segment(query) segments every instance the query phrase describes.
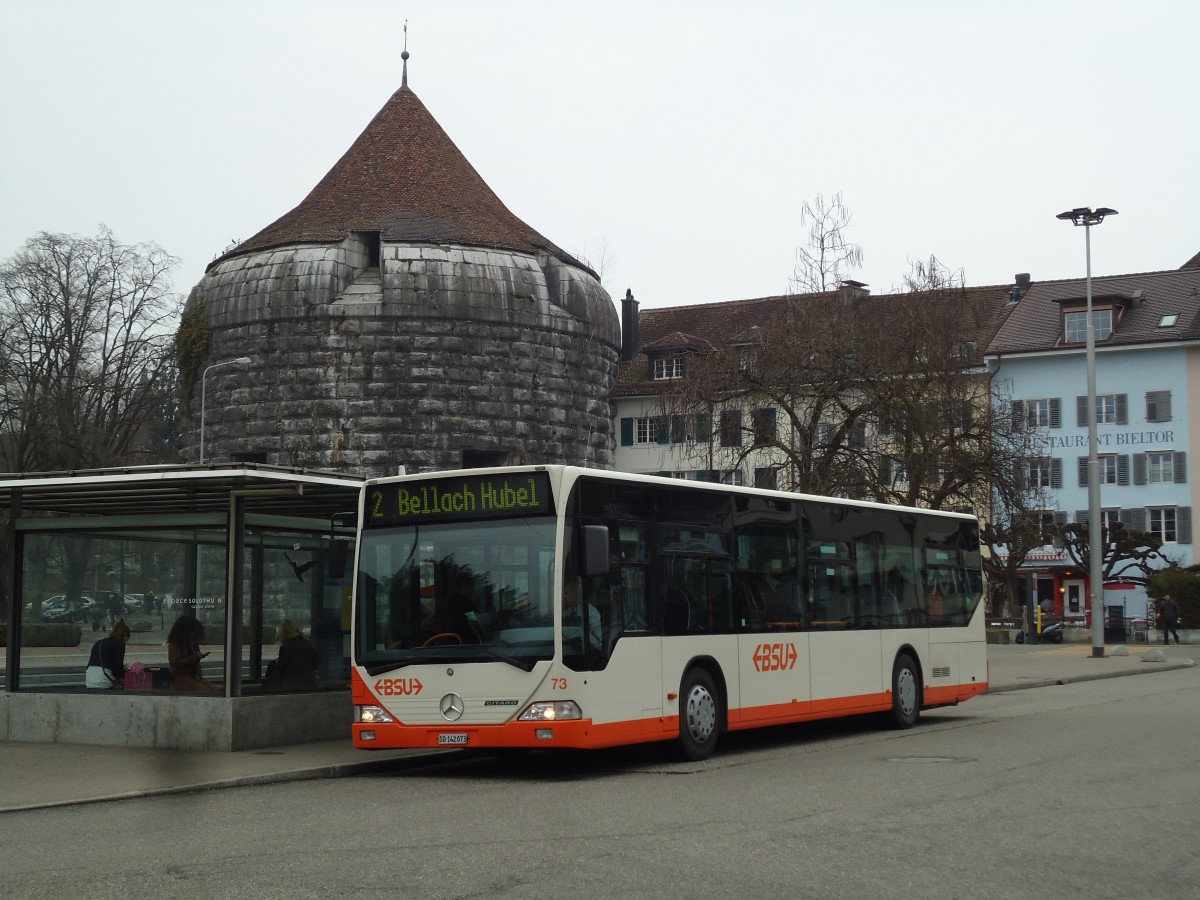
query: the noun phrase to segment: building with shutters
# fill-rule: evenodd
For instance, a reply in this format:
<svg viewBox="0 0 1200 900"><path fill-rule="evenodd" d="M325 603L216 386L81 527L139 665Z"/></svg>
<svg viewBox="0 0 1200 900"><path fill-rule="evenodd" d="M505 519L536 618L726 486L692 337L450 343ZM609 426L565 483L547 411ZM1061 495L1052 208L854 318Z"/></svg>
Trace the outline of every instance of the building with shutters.
<svg viewBox="0 0 1200 900"><path fill-rule="evenodd" d="M1199 255L1177 270L1092 278L1092 300L1096 339L1096 408L1102 517L1153 533L1163 541L1163 552L1184 566L1194 564L1192 511L1200 504L1200 485L1192 469L1200 434L1200 259ZM1000 414L1012 416L1014 423L1040 432L1042 453L1028 461L1029 485L1042 489L1043 509L1037 514L1047 523L1088 522L1088 424L1086 349L1086 280L1071 280L1019 283L1013 293L1014 308L986 350L989 370L1011 402ZM1062 548L1049 541L1028 557L1026 564L1040 604L1068 619L1086 619L1089 592L1086 573L1073 563ZM1134 584L1106 585L1104 607L1124 606L1128 618L1147 615L1146 590Z"/></svg>
<svg viewBox="0 0 1200 900"><path fill-rule="evenodd" d="M988 437L988 376L982 354L1008 310L1009 288L1003 285L955 289L936 295L911 292L873 295L859 282L845 282L835 291L649 309L640 313L631 294L622 302L622 359L613 398L616 443L614 466L622 471L767 488L794 489L813 472L831 473L822 487L803 488L839 496L921 506L952 476L946 476L939 456ZM819 364L851 370L849 359L866 340L871 353L885 346L887 359L868 355L844 378L804 381L816 368L796 379L795 353L815 352L837 334L843 334ZM917 418L912 408L882 407L883 381L902 386L890 392L924 398L938 424L928 446L902 439L901 432ZM947 490L938 508L968 508L986 517L989 492ZM936 368L953 361L936 379L922 366L923 354L904 342L921 337L924 325L942 334L928 344ZM746 375L712 375L725 365ZM702 398L688 388L709 379ZM942 382L928 390L911 390L912 384ZM951 379L961 383L957 393L944 387ZM942 324L948 315L958 316L951 328ZM869 385L857 400L852 398L862 384Z"/></svg>

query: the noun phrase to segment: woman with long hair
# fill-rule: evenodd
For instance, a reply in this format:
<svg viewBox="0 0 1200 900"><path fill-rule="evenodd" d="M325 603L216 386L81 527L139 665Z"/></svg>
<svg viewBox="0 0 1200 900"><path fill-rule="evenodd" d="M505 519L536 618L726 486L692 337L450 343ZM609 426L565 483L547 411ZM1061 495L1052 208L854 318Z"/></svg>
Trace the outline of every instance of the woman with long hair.
<svg viewBox="0 0 1200 900"><path fill-rule="evenodd" d="M105 689L122 687L125 674L124 660L127 643L131 635L131 630L124 619L118 619L108 636L97 641L92 645L85 676L85 686L90 689Z"/></svg>
<svg viewBox="0 0 1200 900"><path fill-rule="evenodd" d="M195 691L207 693L220 693L220 687L205 678L201 672L201 661L210 654L200 649L204 636L204 626L192 615L184 614L179 617L170 630L167 640L171 688L182 691Z"/></svg>

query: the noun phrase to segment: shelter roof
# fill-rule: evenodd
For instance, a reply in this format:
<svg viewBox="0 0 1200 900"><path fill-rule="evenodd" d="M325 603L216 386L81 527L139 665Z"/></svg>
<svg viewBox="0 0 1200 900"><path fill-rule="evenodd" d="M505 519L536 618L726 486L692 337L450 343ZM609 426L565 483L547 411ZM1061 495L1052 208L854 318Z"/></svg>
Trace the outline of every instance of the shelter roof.
<svg viewBox="0 0 1200 900"><path fill-rule="evenodd" d="M327 519L338 513L357 512L358 496L363 480L357 476L246 463L193 466L150 466L48 473L0 474L0 504L8 508L19 502L22 514L37 513L76 516L129 516L227 512L231 498L236 492L245 498L247 513L281 516Z"/></svg>

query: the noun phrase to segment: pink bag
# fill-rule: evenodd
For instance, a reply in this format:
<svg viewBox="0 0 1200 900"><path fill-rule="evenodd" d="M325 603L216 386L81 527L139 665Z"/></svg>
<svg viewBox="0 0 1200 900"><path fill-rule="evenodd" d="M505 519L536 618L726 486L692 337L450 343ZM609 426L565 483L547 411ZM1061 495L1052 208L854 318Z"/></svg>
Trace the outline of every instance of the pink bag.
<svg viewBox="0 0 1200 900"><path fill-rule="evenodd" d="M152 672L142 663L136 662L127 667L123 683L125 692L150 692L153 688Z"/></svg>

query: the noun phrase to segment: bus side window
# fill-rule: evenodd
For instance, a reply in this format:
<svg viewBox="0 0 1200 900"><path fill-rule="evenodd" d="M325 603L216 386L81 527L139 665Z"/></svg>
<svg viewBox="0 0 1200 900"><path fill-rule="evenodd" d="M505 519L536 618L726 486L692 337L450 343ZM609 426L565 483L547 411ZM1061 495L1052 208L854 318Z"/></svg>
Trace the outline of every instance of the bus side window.
<svg viewBox="0 0 1200 900"><path fill-rule="evenodd" d="M628 632L643 632L649 629L646 607L646 573L643 567L623 566L621 570L621 600L623 624L624 630Z"/></svg>

